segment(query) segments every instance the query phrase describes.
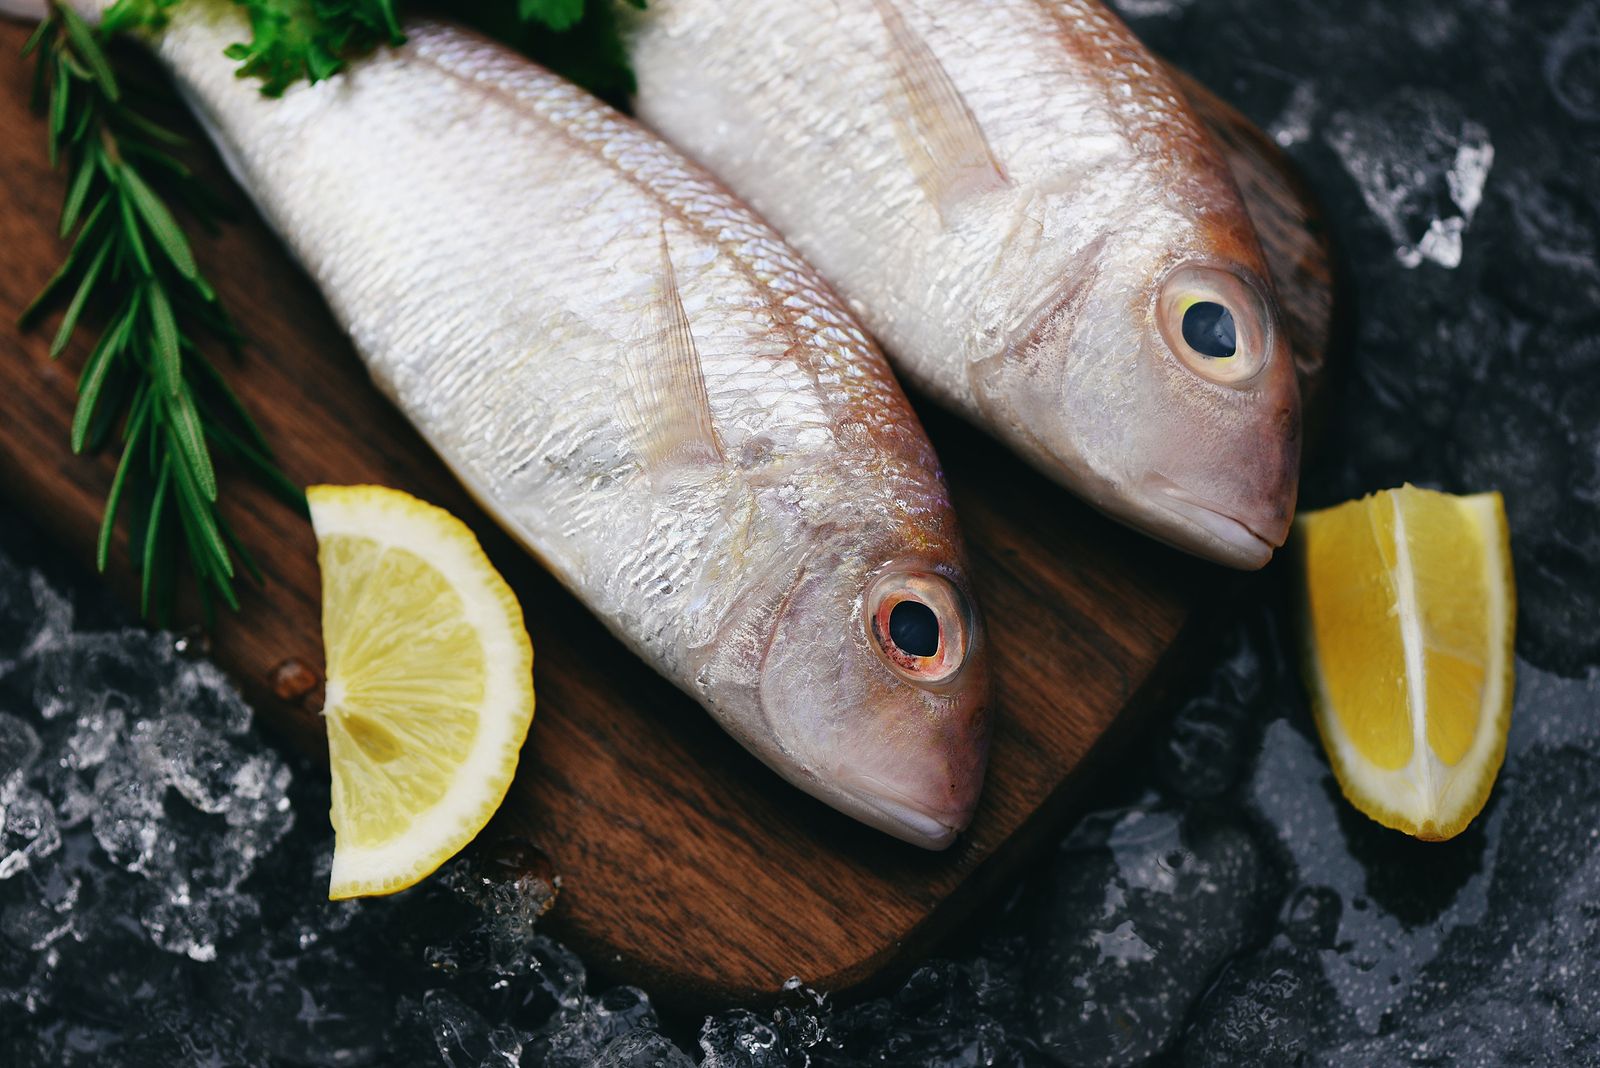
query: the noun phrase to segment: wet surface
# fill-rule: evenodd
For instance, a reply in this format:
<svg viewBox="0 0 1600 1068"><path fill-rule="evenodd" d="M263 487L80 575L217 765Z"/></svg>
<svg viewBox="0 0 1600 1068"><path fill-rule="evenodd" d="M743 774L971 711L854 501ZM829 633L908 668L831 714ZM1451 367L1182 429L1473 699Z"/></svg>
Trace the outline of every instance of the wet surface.
<svg viewBox="0 0 1600 1068"><path fill-rule="evenodd" d="M875 1065L1600 1064L1600 90L1600 3L1431 0L1330 4L1296 0L1117 0L1139 33L1258 121L1293 155L1323 200L1350 277L1351 342L1328 441L1306 478L1303 503L1311 508L1405 481L1460 492L1501 489L1511 516L1519 598L1517 703L1504 771L1486 810L1465 834L1447 844L1419 844L1369 822L1342 801L1314 735L1291 659L1281 567L1248 582L1243 603L1218 625L1213 667L1128 760L1129 775L1091 801L1091 813L963 938L887 997L839 1003L796 984L780 1008L662 1022L644 991L589 982L583 962L536 931L552 888L540 878L490 885L464 861L398 898L359 904L320 901L327 874L326 786L263 743L231 690L189 645L130 629L82 576L61 573L36 535L8 520L0 544L0 1062L13 1065L577 1065L748 1068Z"/></svg>

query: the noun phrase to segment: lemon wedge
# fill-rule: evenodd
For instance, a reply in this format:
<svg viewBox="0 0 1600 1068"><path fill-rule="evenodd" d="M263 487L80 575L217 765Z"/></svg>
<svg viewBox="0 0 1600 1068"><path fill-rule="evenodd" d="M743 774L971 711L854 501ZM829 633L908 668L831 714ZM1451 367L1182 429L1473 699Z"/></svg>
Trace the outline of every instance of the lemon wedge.
<svg viewBox="0 0 1600 1068"><path fill-rule="evenodd" d="M332 780L331 820L336 834L329 895L333 899L394 893L425 878L470 841L494 814L510 785L533 715L532 650L518 602L466 526L447 512L395 490L372 486L312 486L307 491L322 575L326 686L325 715Z"/></svg>
<svg viewBox="0 0 1600 1068"><path fill-rule="evenodd" d="M1512 704L1515 594L1506 515L1498 492L1462 497L1405 486L1302 516L1295 522L1305 596L1302 629L1308 685L1318 728L1343 794L1362 812L1382 824L1425 840L1444 840L1459 834L1484 806L1503 760Z"/></svg>

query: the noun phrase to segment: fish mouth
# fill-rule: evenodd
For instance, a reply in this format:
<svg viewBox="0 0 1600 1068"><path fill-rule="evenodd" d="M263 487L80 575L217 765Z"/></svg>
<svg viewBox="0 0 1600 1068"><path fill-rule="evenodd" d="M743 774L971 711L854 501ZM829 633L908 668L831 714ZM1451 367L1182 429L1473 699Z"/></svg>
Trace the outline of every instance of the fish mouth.
<svg viewBox="0 0 1600 1068"><path fill-rule="evenodd" d="M898 839L923 848L936 851L946 849L970 821L970 813L935 812L911 799L904 792L873 776L855 773L841 784L849 797L855 803L853 815L863 822Z"/></svg>
<svg viewBox="0 0 1600 1068"><path fill-rule="evenodd" d="M1272 540L1259 533L1245 522L1220 510L1176 484L1162 478L1154 481L1153 487L1161 496L1154 502L1179 520L1186 537L1167 539L1177 547L1243 570L1258 570L1267 563L1283 539Z"/></svg>

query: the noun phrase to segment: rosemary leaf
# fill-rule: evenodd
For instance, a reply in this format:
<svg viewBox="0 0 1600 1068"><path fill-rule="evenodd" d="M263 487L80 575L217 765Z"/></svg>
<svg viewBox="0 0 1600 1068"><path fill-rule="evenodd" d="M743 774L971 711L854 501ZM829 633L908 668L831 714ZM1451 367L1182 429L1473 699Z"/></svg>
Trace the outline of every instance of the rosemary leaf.
<svg viewBox="0 0 1600 1068"><path fill-rule="evenodd" d="M122 173L123 185L133 206L143 218L151 233L182 276L191 280L197 276L197 266L187 240L172 214L132 167L124 167Z"/></svg>
<svg viewBox="0 0 1600 1068"><path fill-rule="evenodd" d="M50 162L52 167L56 166L59 158L59 144L66 127L67 113L71 98L71 78L68 74L64 62L57 58L57 74L52 86L50 97Z"/></svg>
<svg viewBox="0 0 1600 1068"><path fill-rule="evenodd" d="M179 390L168 402L169 424L184 462L182 470L188 474L207 503L216 501L218 487L206 444L203 428L190 391L186 384L181 384Z"/></svg>
<svg viewBox="0 0 1600 1068"><path fill-rule="evenodd" d="M176 396L182 386L182 367L177 324L169 298L164 288L158 285L149 285L146 291L153 331L154 362L157 379L169 396Z"/></svg>
<svg viewBox="0 0 1600 1068"><path fill-rule="evenodd" d="M139 225L132 202L124 187L121 195L117 197L117 204L127 241L127 248L145 276L153 275L154 271L140 232Z"/></svg>
<svg viewBox="0 0 1600 1068"><path fill-rule="evenodd" d="M47 20L40 23L28 37L21 51L21 57L26 58L31 56L45 38L50 29L50 24Z"/></svg>
<svg viewBox="0 0 1600 1068"><path fill-rule="evenodd" d="M70 187L63 205L60 221L58 237L64 238L70 233L77 222L98 168L91 166L86 166L79 169ZM88 115L92 113L86 107L83 114Z"/></svg>
<svg viewBox="0 0 1600 1068"><path fill-rule="evenodd" d="M126 111L124 117L129 128L157 142L173 147L185 147L189 141L183 136L133 111Z"/></svg>
<svg viewBox="0 0 1600 1068"><path fill-rule="evenodd" d="M142 585L141 592L141 614L149 615L149 597L152 590L157 550L161 546L160 535L170 471L170 463L162 463L150 499L148 524L143 537Z"/></svg>
<svg viewBox="0 0 1600 1068"><path fill-rule="evenodd" d="M68 342L110 252L109 246L102 246L85 270L77 290L67 308L49 351L51 358L58 357Z"/></svg>
<svg viewBox="0 0 1600 1068"><path fill-rule="evenodd" d="M63 54L79 61L88 67L104 96L113 104L119 100L120 92L109 64L92 30L68 3L55 6L54 10L61 19L67 36L74 47L73 52Z"/></svg>
<svg viewBox="0 0 1600 1068"><path fill-rule="evenodd" d="M198 548L204 551L194 554L195 562L209 568L213 567L222 574L232 578L233 568L226 547L216 526L216 518L194 476L192 468L180 459L170 463L183 507L179 511L185 522L192 522L197 529L200 538L191 542L191 549Z"/></svg>
<svg viewBox="0 0 1600 1068"><path fill-rule="evenodd" d="M120 457L107 498L97 541L96 558L97 569L102 573L106 570L109 560L110 547L118 509L135 453L132 449L125 449Z"/></svg>
<svg viewBox="0 0 1600 1068"><path fill-rule="evenodd" d="M78 383L79 396L73 419L71 443L74 452L82 452L102 388L115 359L127 344L133 321L132 316L125 316L110 330L103 335L87 361Z"/></svg>
<svg viewBox="0 0 1600 1068"><path fill-rule="evenodd" d="M19 327L27 328L33 325L39 315L59 293L62 286L73 274L83 254L89 246L91 234L111 199L107 196L101 199L85 221L78 237L61 264L35 298L24 310L18 318Z"/></svg>

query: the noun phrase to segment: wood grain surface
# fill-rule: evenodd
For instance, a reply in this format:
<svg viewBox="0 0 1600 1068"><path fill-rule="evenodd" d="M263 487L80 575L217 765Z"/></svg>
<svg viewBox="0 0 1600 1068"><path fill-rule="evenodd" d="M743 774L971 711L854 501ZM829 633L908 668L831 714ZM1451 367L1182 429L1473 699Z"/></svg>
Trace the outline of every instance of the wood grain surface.
<svg viewBox="0 0 1600 1068"><path fill-rule="evenodd" d="M536 651L537 716L510 797L479 843L517 835L544 851L563 883L549 928L606 974L647 985L659 998L702 1006L771 996L793 974L835 991L864 981L952 928L1068 814L1075 794L1183 665L1197 610L1227 589L1229 575L1116 527L1025 468L984 436L943 413L923 412L951 482L990 636L999 712L987 787L973 826L946 854L929 854L857 825L780 781L726 736L701 709L636 659L473 505L402 417L382 399L318 295L203 149L196 162L237 209L240 222L196 243L200 262L252 342L244 358L227 371L296 482L391 484L447 507L470 523L521 598ZM0 506L42 525L70 555L91 567L94 536L113 465L108 457L76 458L67 447L75 377L88 347L83 330L59 363L47 359L49 328L21 336L10 323L61 258L54 225L64 188L45 160L43 124L27 110L22 28L0 24ZM281 739L326 759L316 693L288 701L274 694L273 673L289 662L320 671L319 589L311 528L283 506L224 470L225 512L268 573L265 588L247 588L242 612L220 619L212 636L214 653ZM1328 255L1302 191L1280 170L1275 148L1202 89L1190 87L1233 159L1267 244L1310 399L1319 391L1330 309ZM133 576L120 554L108 579L134 604Z"/></svg>

